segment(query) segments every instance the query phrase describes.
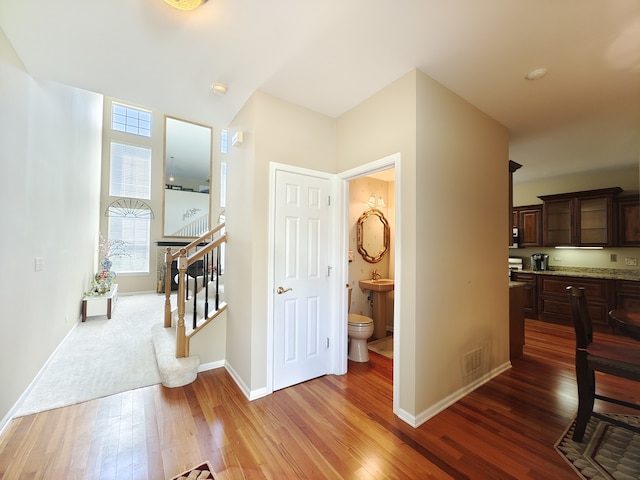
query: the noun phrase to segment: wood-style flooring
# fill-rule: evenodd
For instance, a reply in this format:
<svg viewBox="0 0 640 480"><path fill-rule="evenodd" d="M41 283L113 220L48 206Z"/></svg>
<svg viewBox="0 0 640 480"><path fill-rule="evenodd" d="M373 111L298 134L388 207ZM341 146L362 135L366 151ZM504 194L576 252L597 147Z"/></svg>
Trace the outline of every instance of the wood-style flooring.
<svg viewBox="0 0 640 480"><path fill-rule="evenodd" d="M554 449L555 443L572 420L577 404L573 365L573 335L570 328L527 320L524 358L515 361L512 368L414 430L392 414L392 361L373 353L369 364L350 363L348 375L321 377L249 403L224 368L202 373L192 385L174 389L152 386L76 405L14 419L0 438L0 479L167 479L207 460L218 473L218 479L518 479L576 479L576 475ZM598 386L633 401L640 401L639 384L601 377Z"/></svg>

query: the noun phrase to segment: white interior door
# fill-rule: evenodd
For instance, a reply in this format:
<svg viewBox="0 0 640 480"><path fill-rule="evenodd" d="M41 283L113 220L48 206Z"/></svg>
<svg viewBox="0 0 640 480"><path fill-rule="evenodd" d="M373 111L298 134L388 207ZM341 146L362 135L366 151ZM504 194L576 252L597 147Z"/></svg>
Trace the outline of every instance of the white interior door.
<svg viewBox="0 0 640 480"><path fill-rule="evenodd" d="M273 389L276 390L326 374L329 366L329 336L330 326L328 245L329 239L329 199L330 183L328 179L278 170L275 179L274 271L273 329Z"/></svg>

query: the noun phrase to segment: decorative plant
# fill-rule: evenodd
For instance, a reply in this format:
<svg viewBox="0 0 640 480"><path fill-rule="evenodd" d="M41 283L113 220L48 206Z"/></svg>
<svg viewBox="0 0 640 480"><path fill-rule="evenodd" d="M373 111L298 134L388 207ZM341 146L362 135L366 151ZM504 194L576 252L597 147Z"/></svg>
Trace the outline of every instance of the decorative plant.
<svg viewBox="0 0 640 480"><path fill-rule="evenodd" d="M117 273L111 270L112 263L109 257L114 257L131 256L126 250L127 241L117 240L106 239L101 233L99 243L100 269L94 276L91 282L90 289L84 295L102 295L108 293Z"/></svg>

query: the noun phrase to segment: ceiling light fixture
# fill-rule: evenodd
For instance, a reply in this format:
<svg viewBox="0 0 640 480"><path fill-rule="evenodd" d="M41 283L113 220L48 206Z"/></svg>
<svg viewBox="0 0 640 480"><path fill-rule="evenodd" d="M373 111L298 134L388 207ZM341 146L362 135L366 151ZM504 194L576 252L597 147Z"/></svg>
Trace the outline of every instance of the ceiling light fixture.
<svg viewBox="0 0 640 480"><path fill-rule="evenodd" d="M228 89L227 85L217 82L212 84L211 88L212 88L215 94L222 96L226 94Z"/></svg>
<svg viewBox="0 0 640 480"><path fill-rule="evenodd" d="M195 9L206 2L208 0L163 0L168 4L177 9L182 10L191 10Z"/></svg>
<svg viewBox="0 0 640 480"><path fill-rule="evenodd" d="M539 68L534 70L533 70L527 74L525 78L528 80L532 81L537 80L543 77L547 74L547 69L545 68Z"/></svg>

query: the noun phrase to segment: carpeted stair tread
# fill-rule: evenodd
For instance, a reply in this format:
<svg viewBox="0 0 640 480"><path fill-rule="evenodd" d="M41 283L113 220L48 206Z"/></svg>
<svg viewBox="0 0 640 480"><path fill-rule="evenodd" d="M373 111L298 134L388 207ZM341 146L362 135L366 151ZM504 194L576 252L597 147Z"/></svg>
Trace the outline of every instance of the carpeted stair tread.
<svg viewBox="0 0 640 480"><path fill-rule="evenodd" d="M176 341L174 328L166 328L161 324L157 324L152 327L152 336L155 353L162 384L167 387L173 388L183 386L192 383L197 377L198 368L200 364L200 358L196 355L184 358L175 358Z"/></svg>

